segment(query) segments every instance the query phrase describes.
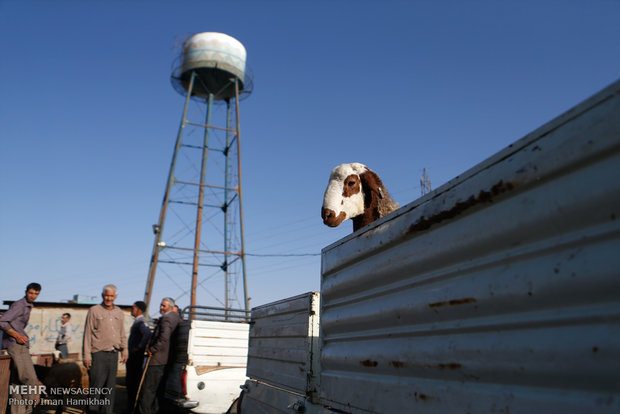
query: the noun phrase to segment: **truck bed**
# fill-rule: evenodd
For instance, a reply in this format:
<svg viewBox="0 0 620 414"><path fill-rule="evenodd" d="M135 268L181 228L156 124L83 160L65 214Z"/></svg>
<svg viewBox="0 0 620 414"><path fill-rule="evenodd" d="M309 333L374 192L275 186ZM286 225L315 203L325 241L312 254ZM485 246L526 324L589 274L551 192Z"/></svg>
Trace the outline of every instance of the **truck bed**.
<svg viewBox="0 0 620 414"><path fill-rule="evenodd" d="M436 190L379 221L325 248L322 255L320 403L351 413L449 413L464 412L545 413L617 413L620 409L620 188L620 81L613 85Z"/></svg>

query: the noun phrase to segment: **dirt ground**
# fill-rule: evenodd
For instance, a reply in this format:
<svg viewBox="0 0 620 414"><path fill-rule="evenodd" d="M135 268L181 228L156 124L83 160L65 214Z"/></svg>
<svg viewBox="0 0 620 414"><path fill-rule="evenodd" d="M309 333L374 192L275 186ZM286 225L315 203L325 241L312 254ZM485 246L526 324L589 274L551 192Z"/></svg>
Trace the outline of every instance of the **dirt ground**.
<svg viewBox="0 0 620 414"><path fill-rule="evenodd" d="M128 406L128 397L125 382L124 372L122 375L117 377L115 392L115 396L113 414L131 414L131 411ZM187 413L187 411L167 404L160 407L159 414L182 414ZM62 407L62 414L82 414L86 412L84 407ZM36 414L56 414L56 407L38 407L35 411Z"/></svg>
<svg viewBox="0 0 620 414"><path fill-rule="evenodd" d="M123 376L118 376L116 382L113 414L131 414L127 407L127 390L125 384L125 378L123 373ZM83 407L76 408L72 407L62 407L62 413L69 414L80 414L85 412ZM56 414L56 407L41 407L35 412L38 414Z"/></svg>

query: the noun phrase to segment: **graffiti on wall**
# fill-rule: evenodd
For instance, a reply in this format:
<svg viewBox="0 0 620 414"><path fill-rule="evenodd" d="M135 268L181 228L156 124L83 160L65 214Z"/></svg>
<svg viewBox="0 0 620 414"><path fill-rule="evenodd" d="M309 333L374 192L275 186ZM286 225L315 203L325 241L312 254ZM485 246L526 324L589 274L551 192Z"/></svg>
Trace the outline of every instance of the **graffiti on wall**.
<svg viewBox="0 0 620 414"><path fill-rule="evenodd" d="M26 328L26 332L30 340L30 350L31 354L47 354L51 353L55 350L54 346L61 326L61 317L63 313L68 312L71 314L71 324L73 329L71 341L68 344L69 353L77 353L81 355L83 334L85 322L88 309L78 309L61 307L57 308L36 308L36 303L31 312L29 322ZM134 319L128 311L124 311L125 316L124 321L125 330L127 338Z"/></svg>

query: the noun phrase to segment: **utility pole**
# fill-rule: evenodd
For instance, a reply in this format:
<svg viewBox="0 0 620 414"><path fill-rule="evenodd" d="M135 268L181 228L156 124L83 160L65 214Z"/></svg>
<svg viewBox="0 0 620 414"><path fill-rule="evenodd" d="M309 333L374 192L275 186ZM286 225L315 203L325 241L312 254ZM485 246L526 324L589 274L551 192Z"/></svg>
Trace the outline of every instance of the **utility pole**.
<svg viewBox="0 0 620 414"><path fill-rule="evenodd" d="M431 182L428 175L426 168L424 168L422 174L420 178L421 196L423 196L428 193L432 190Z"/></svg>

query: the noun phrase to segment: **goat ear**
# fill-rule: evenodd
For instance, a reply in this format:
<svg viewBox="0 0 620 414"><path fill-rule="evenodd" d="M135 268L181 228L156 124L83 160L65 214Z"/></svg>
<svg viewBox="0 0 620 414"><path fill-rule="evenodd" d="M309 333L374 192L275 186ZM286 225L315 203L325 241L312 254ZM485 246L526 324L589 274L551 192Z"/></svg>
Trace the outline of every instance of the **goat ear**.
<svg viewBox="0 0 620 414"><path fill-rule="evenodd" d="M364 189L366 194L373 192L381 199L383 198L383 184L379 176L373 171L368 168L365 172L359 175L361 180L363 189Z"/></svg>

